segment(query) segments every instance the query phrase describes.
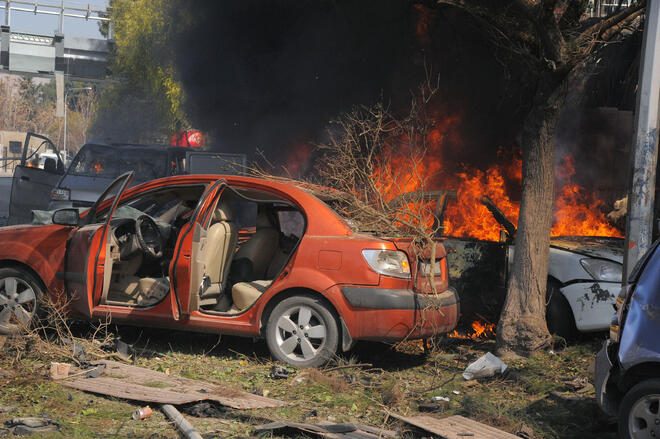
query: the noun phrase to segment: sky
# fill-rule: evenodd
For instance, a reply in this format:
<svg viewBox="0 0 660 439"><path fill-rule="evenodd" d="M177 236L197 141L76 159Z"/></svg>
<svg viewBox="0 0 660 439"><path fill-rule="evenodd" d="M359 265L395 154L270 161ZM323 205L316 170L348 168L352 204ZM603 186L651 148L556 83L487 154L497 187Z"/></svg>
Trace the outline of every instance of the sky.
<svg viewBox="0 0 660 439"><path fill-rule="evenodd" d="M52 36L56 30L58 25L58 17L54 15L36 14L28 12L18 11L11 11L10 20L11 31L18 32L34 33L39 35ZM98 20L87 20L79 18L65 17L63 24L63 31L65 35L92 38L104 38L98 30ZM105 9L110 0L96 0L91 5L92 9ZM87 8L88 3L70 1L66 1L64 5ZM60 2L53 0L39 0L40 4L55 5ZM0 9L0 23L5 24L5 9ZM13 7L29 8L29 6L21 4L14 4ZM0 1L0 6L4 6L4 1ZM49 10L54 9L43 8Z"/></svg>

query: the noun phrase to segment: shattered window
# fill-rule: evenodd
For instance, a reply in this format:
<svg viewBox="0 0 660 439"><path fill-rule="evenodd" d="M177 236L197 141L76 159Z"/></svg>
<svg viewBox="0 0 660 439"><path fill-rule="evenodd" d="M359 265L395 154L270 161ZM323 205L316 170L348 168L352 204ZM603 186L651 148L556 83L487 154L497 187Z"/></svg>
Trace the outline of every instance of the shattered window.
<svg viewBox="0 0 660 439"><path fill-rule="evenodd" d="M120 151L112 147L97 145L86 145L76 156L69 170L70 175L110 178L114 178L128 171L135 171L135 181L145 181L167 176L168 163L166 150L161 152L152 150L127 148Z"/></svg>

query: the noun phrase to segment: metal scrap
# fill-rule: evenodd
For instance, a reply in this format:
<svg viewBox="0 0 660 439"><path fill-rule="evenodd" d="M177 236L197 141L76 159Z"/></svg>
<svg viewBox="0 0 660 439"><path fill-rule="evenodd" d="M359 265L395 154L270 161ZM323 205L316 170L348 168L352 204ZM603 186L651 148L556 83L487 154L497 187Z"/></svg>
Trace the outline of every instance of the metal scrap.
<svg viewBox="0 0 660 439"><path fill-rule="evenodd" d="M519 439L514 435L495 428L458 415L444 418L441 419L426 415L421 415L412 417L408 417L394 414L389 414L394 418L439 436L444 439L465 439L465 437L470 437L470 439Z"/></svg>
<svg viewBox="0 0 660 439"><path fill-rule="evenodd" d="M126 399L164 404L182 404L205 400L212 400L226 406L239 409L278 407L286 404L282 401L231 389L225 386L163 373L114 361L102 360L95 365L104 365L105 369L101 375L95 378L87 378L83 376L70 377L57 382L64 386L90 392Z"/></svg>

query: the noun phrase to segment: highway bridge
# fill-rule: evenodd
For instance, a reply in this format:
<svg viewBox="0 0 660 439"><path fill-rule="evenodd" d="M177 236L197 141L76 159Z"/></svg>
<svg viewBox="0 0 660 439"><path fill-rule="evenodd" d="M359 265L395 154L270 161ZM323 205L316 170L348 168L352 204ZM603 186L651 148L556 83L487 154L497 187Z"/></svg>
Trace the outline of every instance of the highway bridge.
<svg viewBox="0 0 660 439"><path fill-rule="evenodd" d="M0 0L0 10L4 10L4 24L0 25L0 70L9 73L31 76L63 78L65 80L100 81L105 79L108 73L107 68L108 55L113 51L112 27L104 6L70 1L40 0ZM11 16L17 12L49 15L58 17L58 28L53 35L41 35L11 31ZM64 17L70 17L108 23L108 39L83 38L63 34L63 25Z"/></svg>

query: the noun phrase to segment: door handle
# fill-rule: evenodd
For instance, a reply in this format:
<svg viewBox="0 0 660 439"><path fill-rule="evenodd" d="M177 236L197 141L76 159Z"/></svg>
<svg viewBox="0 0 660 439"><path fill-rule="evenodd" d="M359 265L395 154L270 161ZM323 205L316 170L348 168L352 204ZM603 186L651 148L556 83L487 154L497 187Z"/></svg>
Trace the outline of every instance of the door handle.
<svg viewBox="0 0 660 439"><path fill-rule="evenodd" d="M30 181L30 177L26 176L21 176L20 179L22 181Z"/></svg>

